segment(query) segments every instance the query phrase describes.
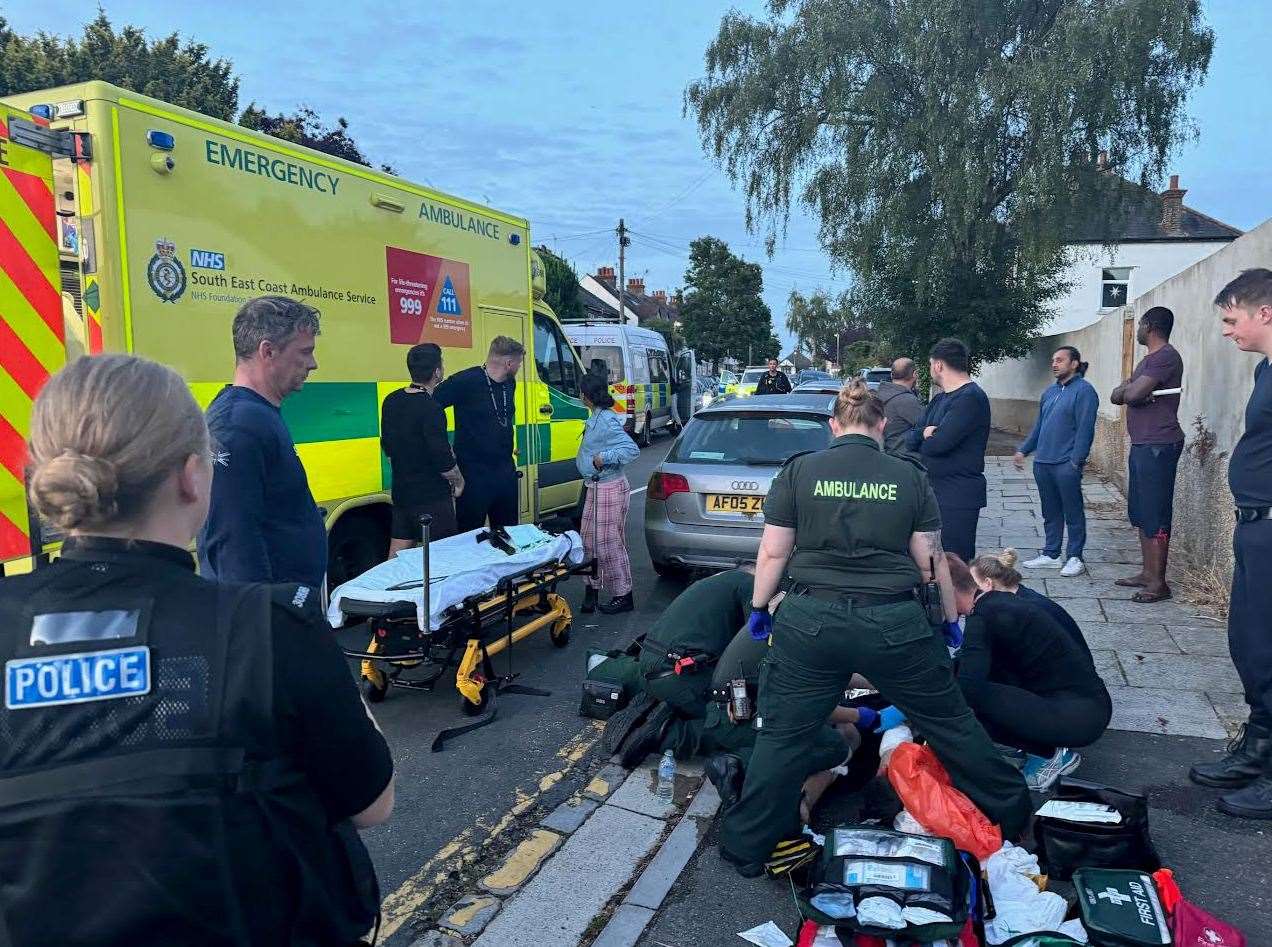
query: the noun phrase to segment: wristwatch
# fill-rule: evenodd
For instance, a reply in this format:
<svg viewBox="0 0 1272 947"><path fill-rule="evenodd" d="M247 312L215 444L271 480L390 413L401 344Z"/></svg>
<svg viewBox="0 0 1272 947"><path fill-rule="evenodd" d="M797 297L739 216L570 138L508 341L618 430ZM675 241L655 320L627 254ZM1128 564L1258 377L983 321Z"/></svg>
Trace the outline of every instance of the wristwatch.
<svg viewBox="0 0 1272 947"><path fill-rule="evenodd" d="M767 603L761 606L758 606L752 603L751 607L752 611L755 611L767 613L769 612L769 607Z"/></svg>

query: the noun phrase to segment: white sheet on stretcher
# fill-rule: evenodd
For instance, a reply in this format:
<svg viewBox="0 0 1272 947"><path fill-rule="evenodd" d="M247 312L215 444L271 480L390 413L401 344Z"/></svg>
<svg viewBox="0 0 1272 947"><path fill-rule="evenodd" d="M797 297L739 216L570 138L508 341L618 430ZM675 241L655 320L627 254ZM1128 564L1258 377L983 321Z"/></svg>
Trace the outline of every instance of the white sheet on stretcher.
<svg viewBox="0 0 1272 947"><path fill-rule="evenodd" d="M542 565L556 561L576 565L584 561L582 538L574 530L555 537L533 525L521 525L507 528L512 542L518 551L515 555L508 555L485 542L477 543L478 529L430 543L431 590L429 624L432 631L440 628L446 612L471 595L493 593L500 579L534 565ZM423 628L422 548L412 548L342 584L331 595L328 613L329 624L337 628L344 624L345 616L340 607L343 598L366 601L385 602L414 601L418 621ZM390 589L404 583L415 583L408 589Z"/></svg>

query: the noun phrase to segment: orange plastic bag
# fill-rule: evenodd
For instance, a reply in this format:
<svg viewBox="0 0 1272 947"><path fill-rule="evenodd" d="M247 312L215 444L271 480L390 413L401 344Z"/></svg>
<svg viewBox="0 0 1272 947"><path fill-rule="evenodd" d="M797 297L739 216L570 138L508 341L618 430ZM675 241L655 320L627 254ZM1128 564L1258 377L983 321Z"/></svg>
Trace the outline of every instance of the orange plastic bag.
<svg viewBox="0 0 1272 947"><path fill-rule="evenodd" d="M969 852L982 862L1002 848L1001 830L987 818L967 796L953 786L947 772L929 747L907 742L893 751L888 767L888 777L908 812L926 829L935 835L951 839L957 848Z"/></svg>

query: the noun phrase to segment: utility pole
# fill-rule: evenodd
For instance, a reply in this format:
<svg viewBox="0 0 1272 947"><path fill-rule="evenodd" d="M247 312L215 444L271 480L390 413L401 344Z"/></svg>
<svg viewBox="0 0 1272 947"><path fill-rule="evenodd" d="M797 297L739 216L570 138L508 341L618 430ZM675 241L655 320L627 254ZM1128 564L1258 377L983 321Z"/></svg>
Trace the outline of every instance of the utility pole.
<svg viewBox="0 0 1272 947"><path fill-rule="evenodd" d="M619 325L625 324L623 297L625 286L625 249L630 243L630 239L627 235L628 232L623 218L620 218L616 232L618 236L619 268L618 274L617 295L619 306Z"/></svg>

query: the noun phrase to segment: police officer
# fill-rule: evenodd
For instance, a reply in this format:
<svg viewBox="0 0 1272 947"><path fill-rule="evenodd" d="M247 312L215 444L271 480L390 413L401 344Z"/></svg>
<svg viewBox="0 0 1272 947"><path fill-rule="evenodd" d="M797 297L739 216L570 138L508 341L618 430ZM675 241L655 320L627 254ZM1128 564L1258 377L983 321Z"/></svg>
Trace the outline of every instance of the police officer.
<svg viewBox="0 0 1272 947"><path fill-rule="evenodd" d="M1272 583L1268 583L1268 563L1272 558L1272 367L1272 269L1246 270L1221 290L1214 301L1221 311L1224 337L1231 339L1240 350L1264 355L1255 370L1255 384L1245 410L1245 430L1233 452L1228 467L1237 518L1233 544L1235 558L1230 602L1228 631L1231 656L1241 679L1249 712L1248 722L1226 756L1219 761L1195 765L1189 774L1196 783L1233 790L1219 798L1217 808L1231 816L1272 820L1272 636L1269 632L1268 616L1272 611Z"/></svg>
<svg viewBox="0 0 1272 947"><path fill-rule="evenodd" d="M934 562L949 636L957 626L953 592L940 541L941 519L925 474L909 462L882 453L884 407L860 379L840 391L830 424L836 438L825 451L796 456L780 471L768 493L749 626L756 635L772 632L772 650L761 672L756 742L740 800L723 814L721 854L747 876L794 865L799 849L811 847L799 834L800 760L840 699L854 672L859 672L914 723L943 762L955 784L1011 837L1023 830L1030 813L1030 799L1021 775L999 755L964 701L954 677L945 644L934 632L913 593L924 571ZM785 574L793 582L773 621L766 606Z"/></svg>
<svg viewBox="0 0 1272 947"><path fill-rule="evenodd" d="M352 945L373 928L380 900L367 854L355 829L387 820L394 802L390 752L363 703L307 586L223 585L197 577L189 548L208 511L212 471L207 426L185 383L169 368L128 355L82 357L51 378L35 402L31 421L29 496L40 517L70 535L56 563L0 582L0 660L6 664L4 709L0 713L0 942L10 944Z"/></svg>

